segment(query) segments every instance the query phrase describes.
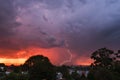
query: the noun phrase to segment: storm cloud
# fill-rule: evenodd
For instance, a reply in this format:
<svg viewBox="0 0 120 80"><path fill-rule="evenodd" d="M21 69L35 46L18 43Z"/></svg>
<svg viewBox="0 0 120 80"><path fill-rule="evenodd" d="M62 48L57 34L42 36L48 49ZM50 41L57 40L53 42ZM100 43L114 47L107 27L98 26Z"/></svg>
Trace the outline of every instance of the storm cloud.
<svg viewBox="0 0 120 80"><path fill-rule="evenodd" d="M8 0L1 0L0 3L0 37L5 37L9 35L12 35L13 31L12 32L13 28L15 28L18 24L15 20L16 16L16 12L13 4L11 0L6 1Z"/></svg>
<svg viewBox="0 0 120 80"><path fill-rule="evenodd" d="M58 53L60 53L61 48L65 48L66 42L65 44L65 40L69 46L66 48L70 49L71 53L76 56L73 56L72 63L73 63L81 57L89 57L92 52L97 49L102 47L106 47L117 50L120 46L120 15L120 1L118 0L51 0L53 1L47 0L0 0L0 54L3 55L6 53L5 57L8 53L13 54L15 54L21 50L25 50L32 47L37 48L48 49L59 48ZM62 52L61 56L66 53L67 56L67 52Z"/></svg>

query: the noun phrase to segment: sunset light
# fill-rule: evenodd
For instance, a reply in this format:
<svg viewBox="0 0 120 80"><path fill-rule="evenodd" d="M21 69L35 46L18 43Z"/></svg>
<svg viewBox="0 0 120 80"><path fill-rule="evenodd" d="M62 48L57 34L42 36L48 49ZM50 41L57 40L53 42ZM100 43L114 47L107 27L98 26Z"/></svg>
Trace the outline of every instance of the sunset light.
<svg viewBox="0 0 120 80"><path fill-rule="evenodd" d="M0 80L120 80L120 0L0 0Z"/></svg>
<svg viewBox="0 0 120 80"><path fill-rule="evenodd" d="M16 59L12 59L0 58L0 63L5 63L6 65L10 65L14 64L15 65L20 65L22 64L27 60L23 58Z"/></svg>
<svg viewBox="0 0 120 80"><path fill-rule="evenodd" d="M89 65L93 62L92 61L90 57L93 52L98 49L102 47L106 47L114 50L118 50L120 46L120 29L119 25L120 19L120 4L119 6L120 1L118 0L52 0L54 1L48 0L0 0L0 54L0 63L4 63L8 65L13 64L19 65L24 63L26 59L27 59L31 56L36 55L43 55L49 58L52 63L52 64L57 65Z"/></svg>

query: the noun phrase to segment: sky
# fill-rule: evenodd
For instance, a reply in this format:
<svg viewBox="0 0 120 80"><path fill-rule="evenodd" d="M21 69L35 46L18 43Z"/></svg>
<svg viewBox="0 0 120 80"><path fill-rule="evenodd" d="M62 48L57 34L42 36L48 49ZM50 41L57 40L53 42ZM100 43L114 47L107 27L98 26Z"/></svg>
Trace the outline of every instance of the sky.
<svg viewBox="0 0 120 80"><path fill-rule="evenodd" d="M75 65L88 65L93 61L90 59L90 55L96 50L100 48L106 47L110 49L117 50L120 48L120 0L0 0L0 63L5 62L3 63L10 64L23 64L25 60L34 55L43 55L48 57L53 64L58 65L66 64Z"/></svg>

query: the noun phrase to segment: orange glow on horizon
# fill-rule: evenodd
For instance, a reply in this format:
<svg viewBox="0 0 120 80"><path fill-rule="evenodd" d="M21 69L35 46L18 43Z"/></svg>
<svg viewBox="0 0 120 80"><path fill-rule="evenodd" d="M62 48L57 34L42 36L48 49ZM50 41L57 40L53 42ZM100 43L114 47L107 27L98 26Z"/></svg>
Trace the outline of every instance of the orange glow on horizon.
<svg viewBox="0 0 120 80"><path fill-rule="evenodd" d="M0 58L0 63L5 63L6 65L10 65L14 64L15 65L19 65L24 64L24 62L28 59L24 58L12 59L13 58L9 59L5 58ZM76 65L90 65L92 61L93 60L88 59L84 61L80 59L76 61L75 64Z"/></svg>
<svg viewBox="0 0 120 80"><path fill-rule="evenodd" d="M11 55L6 56L2 55L1 54L2 57L0 59L0 63L5 63L7 65L12 65L10 64L19 65L24 64L25 61L30 57L34 55L42 55L49 58L50 62L55 65L60 65L61 63L62 62L69 59L69 53L68 55L66 49L62 48L60 49L56 48L48 49L32 48L28 48L30 49L18 51L15 55L15 53ZM73 53L73 57L74 61L70 65L74 64L75 65L90 65L92 61L92 60L87 57L82 57L81 55L78 59L78 55L74 54Z"/></svg>
<svg viewBox="0 0 120 80"><path fill-rule="evenodd" d="M52 49L46 49L34 48L30 48L30 49L19 51L15 54L13 56L13 53L11 58L11 55L5 56L7 55L3 56L5 55L1 55L0 59L0 63L5 63L7 65L11 65L12 64L17 65L24 64L25 61L30 57L36 55L42 55L49 58L50 62L53 64L58 65L59 61L58 62L60 55L61 54L57 53L57 49L56 48Z"/></svg>
<svg viewBox="0 0 120 80"><path fill-rule="evenodd" d="M24 58L12 59L13 58L9 59L5 58L0 58L0 63L5 63L7 65L12 65L10 64L18 65L22 64L27 60Z"/></svg>
<svg viewBox="0 0 120 80"><path fill-rule="evenodd" d="M76 60L75 64L80 65L90 65L93 61L91 59L83 57L79 58L81 59Z"/></svg>

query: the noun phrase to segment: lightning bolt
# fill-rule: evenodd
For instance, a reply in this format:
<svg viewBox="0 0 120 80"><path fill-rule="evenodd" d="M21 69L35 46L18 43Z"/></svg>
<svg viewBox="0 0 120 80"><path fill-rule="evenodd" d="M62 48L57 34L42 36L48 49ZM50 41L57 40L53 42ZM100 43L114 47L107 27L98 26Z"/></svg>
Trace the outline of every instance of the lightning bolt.
<svg viewBox="0 0 120 80"><path fill-rule="evenodd" d="M72 61L72 56L73 58L71 50L70 51L69 46L66 39L65 41L65 49L66 47L68 54L69 52L69 56L70 56L68 60L63 61L60 65L61 66Z"/></svg>

